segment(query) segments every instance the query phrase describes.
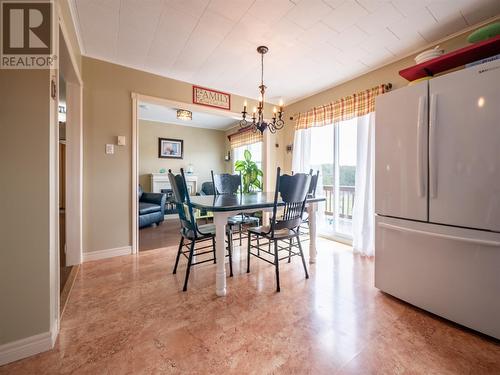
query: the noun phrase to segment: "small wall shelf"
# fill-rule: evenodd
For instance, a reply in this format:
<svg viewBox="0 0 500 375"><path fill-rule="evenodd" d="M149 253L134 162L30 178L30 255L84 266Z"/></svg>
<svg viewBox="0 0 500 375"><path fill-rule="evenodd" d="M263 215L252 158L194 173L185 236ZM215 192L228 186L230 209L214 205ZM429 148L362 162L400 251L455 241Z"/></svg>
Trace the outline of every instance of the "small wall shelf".
<svg viewBox="0 0 500 375"><path fill-rule="evenodd" d="M475 43L471 45L443 55L433 59L399 71L399 75L408 80L408 81L412 81L437 74L441 72L455 68L472 62L496 55L500 53L500 35L481 42Z"/></svg>

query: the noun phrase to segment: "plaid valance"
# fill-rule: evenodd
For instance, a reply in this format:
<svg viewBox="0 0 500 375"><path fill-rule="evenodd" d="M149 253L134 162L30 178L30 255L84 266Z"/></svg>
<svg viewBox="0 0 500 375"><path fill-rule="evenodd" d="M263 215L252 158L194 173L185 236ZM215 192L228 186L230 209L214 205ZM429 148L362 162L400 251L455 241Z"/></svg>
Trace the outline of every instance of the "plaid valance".
<svg viewBox="0 0 500 375"><path fill-rule="evenodd" d="M230 143L231 148L234 148L255 143L263 141L263 137L261 132L257 131L258 132L254 132L249 128L244 128L228 136Z"/></svg>
<svg viewBox="0 0 500 375"><path fill-rule="evenodd" d="M347 96L325 105L315 107L304 113L300 113L296 116L296 130L314 127L321 127L335 122L348 120L357 117L365 115L375 110L375 97L390 90L392 84L384 84L370 89Z"/></svg>

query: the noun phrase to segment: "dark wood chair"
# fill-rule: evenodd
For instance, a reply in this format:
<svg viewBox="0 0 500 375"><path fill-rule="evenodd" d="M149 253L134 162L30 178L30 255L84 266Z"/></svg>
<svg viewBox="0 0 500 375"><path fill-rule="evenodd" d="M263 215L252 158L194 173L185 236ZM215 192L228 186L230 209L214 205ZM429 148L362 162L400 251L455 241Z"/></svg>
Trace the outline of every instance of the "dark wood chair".
<svg viewBox="0 0 500 375"><path fill-rule="evenodd" d="M310 186L311 175L300 173L293 175L281 175L281 171L278 166L277 173L273 213L269 226L262 226L248 229L248 244L247 273L250 272L250 257L254 256L275 266L277 292L280 292L279 265L279 261L286 259L290 260L294 256L300 256L303 264L306 279L309 277L300 240L300 233L299 229L303 219L303 214ZM265 238L269 241L265 243L260 243L259 238ZM279 206L284 209L278 218L278 209ZM257 238L256 245L252 243L252 237ZM279 205L279 197L284 205ZM281 256L280 253L286 252L286 255ZM292 241L296 239L296 244ZM253 252L254 248L258 252Z"/></svg>
<svg viewBox="0 0 500 375"><path fill-rule="evenodd" d="M215 174L211 170L211 174L215 195L230 194L237 194L242 185L241 174L229 174L225 173L221 174ZM232 233L236 226L240 247L242 244L242 239L244 238L242 230L243 226L258 226L261 220L257 217L242 213L239 214L228 218L228 226Z"/></svg>
<svg viewBox="0 0 500 375"><path fill-rule="evenodd" d="M311 180L308 195L309 198L314 198L316 195L317 186L319 178L320 171L318 169L316 173L317 174L313 174L313 169L310 170ZM306 212L301 226L300 229L302 242L306 242L309 241L309 216L307 212Z"/></svg>
<svg viewBox="0 0 500 375"><path fill-rule="evenodd" d="M168 175L181 225L181 237L176 258L173 274L176 274L180 256L183 255L188 260L183 291L187 290L188 281L191 267L200 264L212 261L216 264L215 247L215 224L198 225L196 221L190 199L183 169L181 168L181 174L174 175L170 169ZM228 230L228 245L227 249L229 258L230 276L233 277L232 262L232 235ZM211 257L198 261L198 257L211 253ZM201 243L204 245L195 249L197 243ZM197 260L193 262L195 255Z"/></svg>

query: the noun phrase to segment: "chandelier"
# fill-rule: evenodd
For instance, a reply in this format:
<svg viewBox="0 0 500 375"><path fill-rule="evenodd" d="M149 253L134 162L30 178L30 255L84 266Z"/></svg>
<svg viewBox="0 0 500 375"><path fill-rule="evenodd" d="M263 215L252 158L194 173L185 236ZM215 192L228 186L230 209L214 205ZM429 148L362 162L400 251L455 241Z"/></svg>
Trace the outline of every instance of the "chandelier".
<svg viewBox="0 0 500 375"><path fill-rule="evenodd" d="M264 119L264 98L266 87L263 82L264 66L263 59L264 61L264 56L268 51L268 47L264 46L258 46L257 51L261 56L261 83L259 87L260 93L258 107L254 107L252 113L251 122L247 121L247 104L245 100L242 114L242 119L239 124L241 128L245 128L250 127L255 132L259 131L263 133L267 127L271 133L275 133L278 130L282 129L284 125L283 114L283 103L280 99L279 108L279 112L275 106L273 112L273 117L271 122L266 122Z"/></svg>

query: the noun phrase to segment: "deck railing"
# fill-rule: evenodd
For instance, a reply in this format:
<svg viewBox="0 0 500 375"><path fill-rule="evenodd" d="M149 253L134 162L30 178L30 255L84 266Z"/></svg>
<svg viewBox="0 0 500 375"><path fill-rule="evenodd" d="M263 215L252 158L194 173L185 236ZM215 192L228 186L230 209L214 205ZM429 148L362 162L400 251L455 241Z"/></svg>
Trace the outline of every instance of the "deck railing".
<svg viewBox="0 0 500 375"><path fill-rule="evenodd" d="M352 219L352 213L354 201L355 191L355 186L339 186L339 216L342 218ZM325 206L325 215L330 216L334 215L335 202L334 201L334 185L324 185L323 188L324 195L326 199Z"/></svg>

